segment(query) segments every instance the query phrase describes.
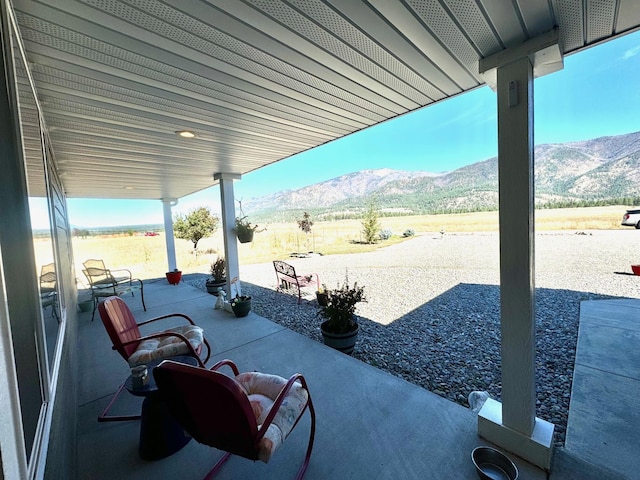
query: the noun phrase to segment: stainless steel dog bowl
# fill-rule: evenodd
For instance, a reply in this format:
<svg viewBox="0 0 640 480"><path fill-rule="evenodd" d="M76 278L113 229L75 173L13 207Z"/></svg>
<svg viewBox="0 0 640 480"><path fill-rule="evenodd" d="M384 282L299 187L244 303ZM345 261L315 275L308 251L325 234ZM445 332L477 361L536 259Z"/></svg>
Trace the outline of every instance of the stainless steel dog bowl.
<svg viewBox="0 0 640 480"><path fill-rule="evenodd" d="M480 478L484 480L516 480L518 477L518 470L514 463L505 455L494 448L488 447L476 447L472 453L472 459Z"/></svg>

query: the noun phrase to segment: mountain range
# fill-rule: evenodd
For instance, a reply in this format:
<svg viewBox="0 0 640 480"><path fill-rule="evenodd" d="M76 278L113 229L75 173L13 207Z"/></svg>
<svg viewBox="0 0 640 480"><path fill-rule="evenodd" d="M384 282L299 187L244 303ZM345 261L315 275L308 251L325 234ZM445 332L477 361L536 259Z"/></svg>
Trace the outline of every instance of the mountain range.
<svg viewBox="0 0 640 480"><path fill-rule="evenodd" d="M288 221L300 217L301 212L308 211L315 219L349 218L361 216L364 206L374 197L381 215L405 215L498 210L498 158L494 157L449 172L436 174L424 171L405 171L388 169L362 170L294 190L281 191L270 195L243 201L243 210L251 215L255 221ZM537 208L547 208L612 204L640 204L638 181L640 169L640 132L621 135L602 137L584 141L539 145L534 148L535 198Z"/></svg>

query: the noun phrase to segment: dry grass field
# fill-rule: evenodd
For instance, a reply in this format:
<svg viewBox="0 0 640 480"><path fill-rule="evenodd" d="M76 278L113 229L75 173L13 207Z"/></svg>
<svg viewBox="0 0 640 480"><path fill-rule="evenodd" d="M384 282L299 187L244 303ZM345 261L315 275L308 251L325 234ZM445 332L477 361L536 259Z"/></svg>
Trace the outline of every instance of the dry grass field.
<svg viewBox="0 0 640 480"><path fill-rule="evenodd" d="M394 234L391 239L372 245L363 245L360 220L344 220L328 222L314 222L311 235L306 235L293 223L268 225L266 230L255 235L253 244L239 244L240 261L243 265L270 261L277 258L286 258L291 253L313 251L325 254L348 253L360 253L403 241L402 233L411 227L417 234L429 232L482 232L498 230L498 212L481 212L465 214L432 215L380 218L382 229L390 229ZM167 269L165 242L164 236L147 237L139 235L124 235L113 236L74 237L73 248L76 264L76 277L83 282L82 262L90 258L103 259L109 268L127 267L139 278L154 278L163 276ZM586 208L541 210L536 211L536 231L565 230L616 230L630 228L620 226L622 215L627 207L620 206ZM207 273L210 263L223 253L222 233L217 232L212 237L201 240L198 245L198 255L194 255L191 242L176 239L176 252L178 268L188 273L194 272ZM36 239L36 255L46 263L46 252L47 243Z"/></svg>

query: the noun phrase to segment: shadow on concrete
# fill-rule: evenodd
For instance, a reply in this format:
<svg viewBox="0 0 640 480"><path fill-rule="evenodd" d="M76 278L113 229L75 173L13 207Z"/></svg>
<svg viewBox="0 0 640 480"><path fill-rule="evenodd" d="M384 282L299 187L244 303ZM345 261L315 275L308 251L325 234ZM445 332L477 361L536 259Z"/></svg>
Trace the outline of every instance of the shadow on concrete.
<svg viewBox="0 0 640 480"><path fill-rule="evenodd" d="M500 399L501 393L500 340L500 289L498 285L473 284L459 284L387 325L383 325L360 316L360 333L353 357L392 374L466 407L469 393L476 390L487 391L493 398ZM536 293L536 362L537 416L556 424L555 442L558 447L564 445L570 402L580 314L580 301L610 299L615 297L564 289L537 288ZM258 314L321 343L322 339L319 328L321 322L315 297L307 296L299 306L295 296L244 281L243 292L253 295L253 309ZM185 280L197 287L199 273Z"/></svg>

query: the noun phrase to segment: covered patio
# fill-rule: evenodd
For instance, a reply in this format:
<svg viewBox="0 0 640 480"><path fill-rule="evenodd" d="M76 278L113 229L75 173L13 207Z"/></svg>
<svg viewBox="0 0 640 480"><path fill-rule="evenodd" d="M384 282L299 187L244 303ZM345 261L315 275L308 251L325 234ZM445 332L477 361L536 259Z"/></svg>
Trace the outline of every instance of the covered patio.
<svg viewBox="0 0 640 480"><path fill-rule="evenodd" d="M118 428L135 434L133 425L93 425L97 404L122 378L125 367L98 354L99 323L87 323L79 311L71 239L73 232L66 206L67 198L154 199L164 206L168 272L176 267L170 210L181 197L219 185L228 279L240 276L234 225L236 215L233 185L249 172L387 120L487 85L496 92L499 171L502 403L492 402L475 423L469 412L399 380L317 346L255 316L230 328L216 328L219 319L199 292L178 287L168 299L149 290L149 316L168 303L212 320L208 332L226 341L215 344L218 357L231 352L244 369L304 369L328 410L319 413L334 420L321 426L313 478L379 478L418 475L429 478L439 467L469 477L468 454L477 434L541 468L530 470L533 478L552 467L553 424L536 416L535 394L533 129L534 79L563 68L563 57L640 28L640 5L633 0L600 2L531 0L405 1L371 0L338 1L330 0L191 0L175 2L156 0L0 0L3 59L0 124L6 134L0 148L0 253L0 446L4 478L85 478L85 462L96 461L115 476L141 476L139 469L182 468L174 463L140 464L133 450L122 450L122 471L113 472L119 462L101 463L123 438ZM42 265L55 266L58 321L45 323L38 278ZM33 225L39 200L47 224L44 253L37 248ZM344 401L348 403L349 443L336 443L344 434L336 414ZM324 367L344 363L343 377L332 378ZM181 455L210 455L191 444ZM95 440L92 460L87 442L77 442L78 437ZM409 439L405 427L424 425ZM353 448L363 437L371 440L363 450ZM256 323L249 333L241 326ZM227 476L241 476L232 468Z"/></svg>
<svg viewBox="0 0 640 480"><path fill-rule="evenodd" d="M316 441L306 478L315 479L335 478L344 479L432 478L469 479L477 477L470 456L473 447L490 444L477 435L477 415L470 410L405 381L336 351L252 313L247 317L238 320L231 313L213 309L214 297L187 284L172 286L161 279L147 282L148 302L151 307L144 313L134 298L124 297L139 321L170 312L185 312L203 326L213 345L212 363L223 358L232 358L241 369L275 373L286 377L299 371L307 378L316 409L317 423ZM98 423L96 419L122 381L130 373L126 363L110 347L110 342L100 320L90 322L90 312L80 315L79 340L79 388L77 446L78 463L77 477L94 480L148 478L202 478L223 453L192 441L175 455L153 462L142 460L137 455L140 421ZM309 426L308 414L268 465L233 456L216 478L253 478L276 479L293 478L304 456ZM583 480L623 478L576 457L560 449L555 455L551 479L579 478ZM523 480L541 480L547 478L546 472L511 454ZM141 400L124 392L111 413L139 413Z"/></svg>

